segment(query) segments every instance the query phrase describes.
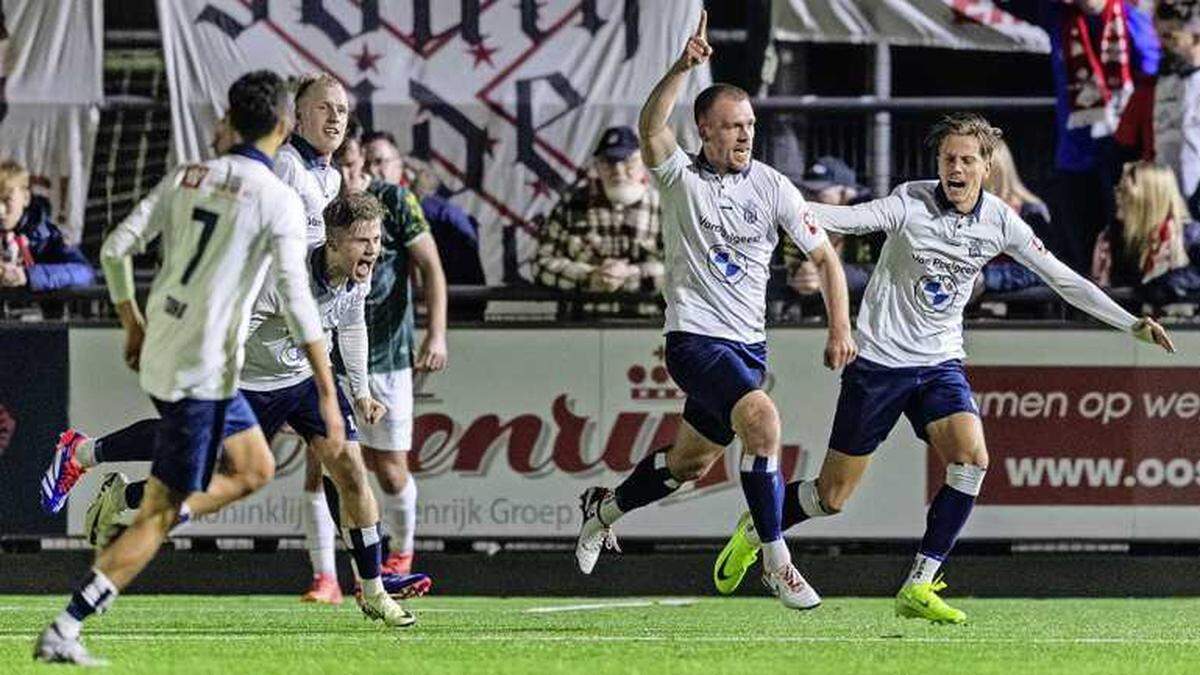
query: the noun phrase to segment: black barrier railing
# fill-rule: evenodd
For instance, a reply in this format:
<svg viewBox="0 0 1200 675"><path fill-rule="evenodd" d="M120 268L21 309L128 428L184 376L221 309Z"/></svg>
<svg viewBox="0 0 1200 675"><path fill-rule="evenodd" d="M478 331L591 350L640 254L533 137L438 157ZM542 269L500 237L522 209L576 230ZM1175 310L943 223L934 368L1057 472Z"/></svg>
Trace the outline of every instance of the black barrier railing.
<svg viewBox="0 0 1200 675"><path fill-rule="evenodd" d="M568 291L528 285L519 286L450 286L448 291L452 322L499 323L540 319L582 325L615 318L655 325L661 323L661 295L651 292L621 292L609 293ZM49 320L111 322L116 317L105 286L95 286L37 293L21 288L0 288L0 320L22 318L29 307L41 311L42 318ZM982 294L968 308L967 318L997 317L988 308L1004 307L1003 315L1026 319L1069 321L1082 317L1048 287L1040 286L1012 292ZM767 320L772 326L816 321L824 315L820 296L798 296L785 287L768 293ZM1144 304L1132 288L1114 288L1107 291L1112 298L1134 313L1140 313ZM509 308L497 307L495 303L539 304L547 307L540 311L524 307ZM137 283L137 294L143 301L150 289L150 283ZM471 308L476 311L468 319L457 309ZM856 309L862 297L852 293L852 307Z"/></svg>

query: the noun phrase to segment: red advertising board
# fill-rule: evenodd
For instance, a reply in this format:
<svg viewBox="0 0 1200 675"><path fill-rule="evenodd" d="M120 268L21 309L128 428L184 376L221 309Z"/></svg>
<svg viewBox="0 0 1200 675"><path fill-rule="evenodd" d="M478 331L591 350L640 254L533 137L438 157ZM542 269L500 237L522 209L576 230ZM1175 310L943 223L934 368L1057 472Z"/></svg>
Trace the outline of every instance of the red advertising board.
<svg viewBox="0 0 1200 675"><path fill-rule="evenodd" d="M1197 441L1200 424L1200 368L983 366L967 369L984 425L990 462L979 505L1038 505L1182 506L1200 504L1200 452ZM930 451L927 462L927 499L944 483L941 461Z"/></svg>

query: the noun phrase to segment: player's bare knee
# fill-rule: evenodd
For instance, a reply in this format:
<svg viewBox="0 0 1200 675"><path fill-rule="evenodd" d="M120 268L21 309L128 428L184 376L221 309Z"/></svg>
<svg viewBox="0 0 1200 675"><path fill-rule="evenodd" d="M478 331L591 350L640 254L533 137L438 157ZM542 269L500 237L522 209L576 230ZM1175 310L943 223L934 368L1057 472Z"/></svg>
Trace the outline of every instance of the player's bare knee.
<svg viewBox="0 0 1200 675"><path fill-rule="evenodd" d="M734 427L742 441L743 452L757 456L770 457L778 454L780 441L780 422L777 409L771 400L762 392L753 392L744 396L734 409Z"/></svg>

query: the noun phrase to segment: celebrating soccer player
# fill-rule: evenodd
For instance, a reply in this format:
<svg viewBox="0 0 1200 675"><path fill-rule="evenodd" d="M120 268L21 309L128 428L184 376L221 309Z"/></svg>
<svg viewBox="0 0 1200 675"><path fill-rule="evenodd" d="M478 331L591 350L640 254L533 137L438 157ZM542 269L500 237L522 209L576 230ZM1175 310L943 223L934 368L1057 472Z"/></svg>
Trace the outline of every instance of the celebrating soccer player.
<svg viewBox="0 0 1200 675"><path fill-rule="evenodd" d="M813 205L823 227L844 234L887 233L880 259L867 286L857 322L862 356L845 370L826 457L817 478L788 484L785 493L783 530L807 519L838 514L861 480L873 452L904 414L918 435L946 464L945 482L929 506L926 530L913 566L896 599L897 615L943 623L963 623L966 614L946 604L936 593L946 587L937 574L966 521L983 484L988 461L981 421L963 367L962 313L983 264L1003 252L1032 270L1068 302L1120 331L1173 352L1173 344L1164 329L1150 317L1137 319L1047 251L1028 225L1001 199L982 190L1001 131L976 114L955 114L944 117L932 130L928 143L936 150L939 179L902 183L888 197L852 207ZM721 593L732 593L756 557L764 537L759 524L744 517L716 563L714 578Z"/></svg>
<svg viewBox="0 0 1200 675"><path fill-rule="evenodd" d="M39 636L34 656L41 661L96 664L79 639L83 620L105 610L153 557L169 530L187 511L186 499L197 493L220 493L231 501L257 489L272 476L274 464L266 439L237 385L250 309L274 257L281 304L295 330L300 349L314 372L319 414L331 443L343 443L345 432L317 309L306 280L303 208L297 196L271 173L272 158L292 128L292 112L283 81L274 73L259 71L240 77L229 89L230 122L244 142L217 159L178 168L157 186L158 198L150 218L122 221L101 248L106 280L126 335L124 358L129 367L140 372L141 384L164 419L142 506L129 529L102 552L64 610ZM143 318L134 299L130 254L162 233L163 258ZM229 471L227 475L212 476L219 454Z"/></svg>
<svg viewBox="0 0 1200 675"><path fill-rule="evenodd" d="M575 551L580 570L590 574L604 545L617 546L610 526L627 512L665 498L686 482L698 479L721 457L736 435L742 440L741 482L754 524L762 536L765 559L763 581L787 607L802 609L817 606L819 599L795 568L781 534L782 504L778 463L781 431L778 410L761 385L766 371L765 296L771 256L783 228L818 267L830 321L825 364L836 369L853 360L858 351L851 337L845 276L836 255L795 186L777 171L751 159L755 117L745 90L719 83L698 94L693 108L703 146L694 158L682 151L666 122L690 70L705 63L713 52L706 39L706 15L702 10L698 27L681 55L650 94L639 119L641 152L661 191L666 265L666 363L671 376L687 395L681 426L673 444L648 454L616 490L593 486L582 494L583 522Z"/></svg>

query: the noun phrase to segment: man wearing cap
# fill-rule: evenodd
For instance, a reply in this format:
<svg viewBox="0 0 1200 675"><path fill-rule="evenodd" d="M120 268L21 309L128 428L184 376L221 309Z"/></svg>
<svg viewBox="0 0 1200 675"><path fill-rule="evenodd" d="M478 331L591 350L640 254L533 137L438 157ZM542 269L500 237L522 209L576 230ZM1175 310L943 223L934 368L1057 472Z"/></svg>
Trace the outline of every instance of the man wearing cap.
<svg viewBox="0 0 1200 675"><path fill-rule="evenodd" d="M802 179L796 182L811 202L839 206L851 205L870 198L870 189L857 182L856 172L840 158L829 156L824 156L817 159L806 171ZM857 238L846 239L843 235L828 233L829 239L839 257L843 262L848 288L852 295L860 293L865 287L870 275L869 265L875 260L867 241ZM788 272L788 286L800 296L816 295L820 290L820 276L817 267L803 255L790 239L784 239L782 253Z"/></svg>
<svg viewBox="0 0 1200 675"><path fill-rule="evenodd" d="M630 126L608 128L602 133L590 168L581 184L567 192L549 216L540 233L538 252L534 264L534 279L537 284L561 289L606 292L618 291L659 290L663 282L662 244L659 194L652 186L638 149L638 137Z"/></svg>

